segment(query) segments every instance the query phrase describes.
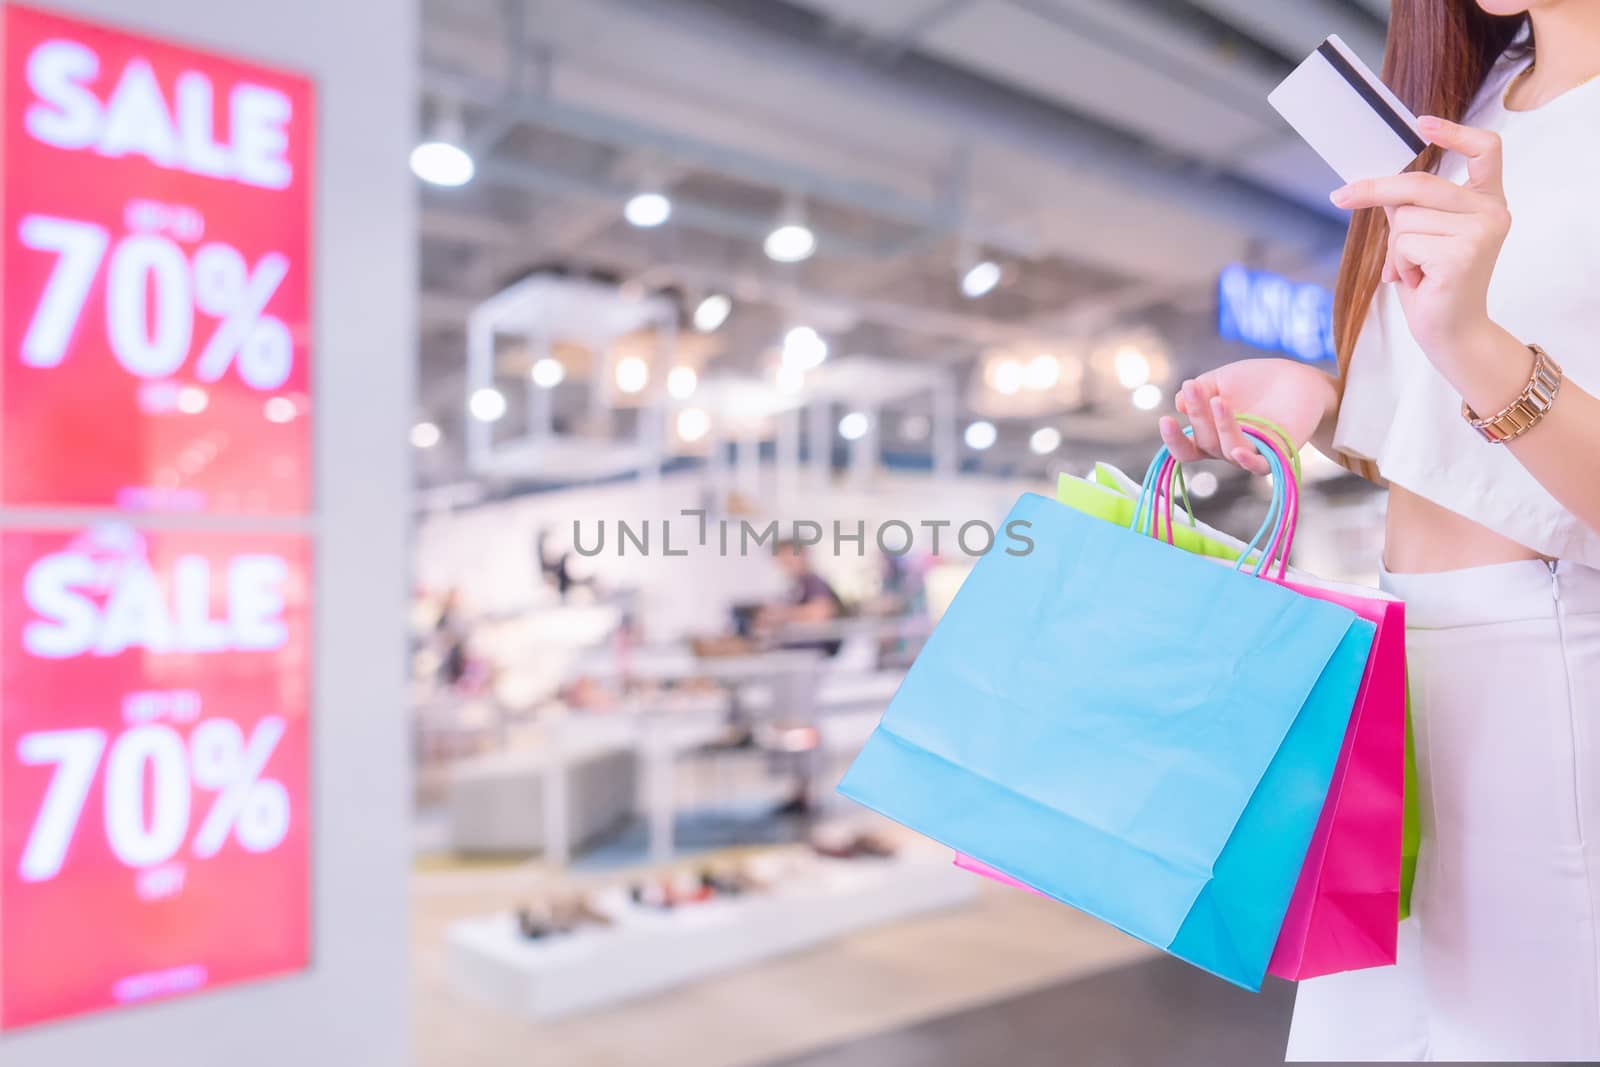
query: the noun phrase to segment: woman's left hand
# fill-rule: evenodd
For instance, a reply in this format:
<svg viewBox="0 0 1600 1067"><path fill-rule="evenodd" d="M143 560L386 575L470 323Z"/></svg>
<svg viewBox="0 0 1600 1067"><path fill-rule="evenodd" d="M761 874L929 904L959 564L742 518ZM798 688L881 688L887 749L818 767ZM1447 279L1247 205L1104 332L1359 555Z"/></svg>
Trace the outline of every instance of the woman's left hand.
<svg viewBox="0 0 1600 1067"><path fill-rule="evenodd" d="M1381 281L1400 283L1399 297L1412 333L1428 357L1450 378L1454 358L1470 350L1477 339L1494 329L1487 310L1487 288L1511 221L1502 186L1501 139L1496 133L1426 116L1418 121L1423 133L1433 143L1465 156L1469 175L1462 186L1431 173L1417 172L1354 182L1335 191L1330 198L1338 206L1350 209L1383 207L1388 215L1390 235Z"/></svg>

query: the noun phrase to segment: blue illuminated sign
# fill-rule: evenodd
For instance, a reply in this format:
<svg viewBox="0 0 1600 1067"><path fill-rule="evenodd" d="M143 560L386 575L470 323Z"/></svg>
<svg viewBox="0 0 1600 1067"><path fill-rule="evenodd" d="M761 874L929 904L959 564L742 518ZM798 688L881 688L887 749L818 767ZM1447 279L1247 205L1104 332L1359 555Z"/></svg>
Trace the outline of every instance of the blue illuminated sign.
<svg viewBox="0 0 1600 1067"><path fill-rule="evenodd" d="M1332 324L1333 293L1323 286L1294 282L1275 274L1234 264L1221 271L1218 284L1218 331L1224 339L1237 340L1259 348L1281 352L1307 363L1335 360Z"/></svg>

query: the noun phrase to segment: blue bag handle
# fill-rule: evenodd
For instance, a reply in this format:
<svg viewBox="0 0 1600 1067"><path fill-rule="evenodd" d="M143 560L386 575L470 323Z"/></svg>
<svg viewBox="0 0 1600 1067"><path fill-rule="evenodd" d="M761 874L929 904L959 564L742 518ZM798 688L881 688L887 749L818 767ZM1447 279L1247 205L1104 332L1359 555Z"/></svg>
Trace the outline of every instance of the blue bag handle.
<svg viewBox="0 0 1600 1067"><path fill-rule="evenodd" d="M1235 570L1243 570L1252 553L1258 557L1253 573L1259 577L1271 562L1270 555L1262 546L1279 544L1282 525L1287 519L1285 484L1286 473L1276 451L1264 441L1251 436L1247 439L1268 462L1272 473L1273 494L1267 517L1235 564ZM1164 444L1154 456L1147 470L1130 529L1155 537L1155 495L1161 469L1170 455L1170 451ZM1184 427L1185 435L1193 435L1192 427Z"/></svg>

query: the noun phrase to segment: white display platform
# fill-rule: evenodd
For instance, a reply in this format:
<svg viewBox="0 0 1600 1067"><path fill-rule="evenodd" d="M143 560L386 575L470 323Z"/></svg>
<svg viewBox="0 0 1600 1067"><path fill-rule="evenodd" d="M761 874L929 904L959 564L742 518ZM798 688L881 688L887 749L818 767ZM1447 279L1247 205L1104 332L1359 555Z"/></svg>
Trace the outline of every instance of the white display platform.
<svg viewBox="0 0 1600 1067"><path fill-rule="evenodd" d="M979 878L956 868L948 851L924 850L889 860L820 860L806 877L782 888L660 912L634 908L615 926L590 928L550 940L530 941L521 937L510 913L457 922L447 933L447 967L453 987L465 995L535 1021L547 1021L633 999L811 947L861 929L965 904L976 898Z"/></svg>

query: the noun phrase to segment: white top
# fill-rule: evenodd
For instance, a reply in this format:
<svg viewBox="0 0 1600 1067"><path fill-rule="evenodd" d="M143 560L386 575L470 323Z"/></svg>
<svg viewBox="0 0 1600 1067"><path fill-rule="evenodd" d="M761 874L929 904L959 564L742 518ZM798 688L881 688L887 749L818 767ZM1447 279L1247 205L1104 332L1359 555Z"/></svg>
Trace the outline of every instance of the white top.
<svg viewBox="0 0 1600 1067"><path fill-rule="evenodd" d="M1600 393L1600 78L1577 87L1533 111L1515 113L1504 106L1504 92L1531 58L1498 61L1464 122L1500 132L1503 141L1504 187L1513 221L1488 289L1490 317L1519 339L1544 347L1573 383L1589 393ZM1542 487L1504 445L1487 444L1461 416L1461 398L1418 347L1404 318L1396 283L1380 285L1351 357L1333 443L1338 452L1375 463L1382 478L1547 556L1600 567L1600 534L1581 523ZM1445 154L1438 173L1458 183L1465 178L1465 159L1454 152ZM1600 470L1600 456L1589 459Z"/></svg>

